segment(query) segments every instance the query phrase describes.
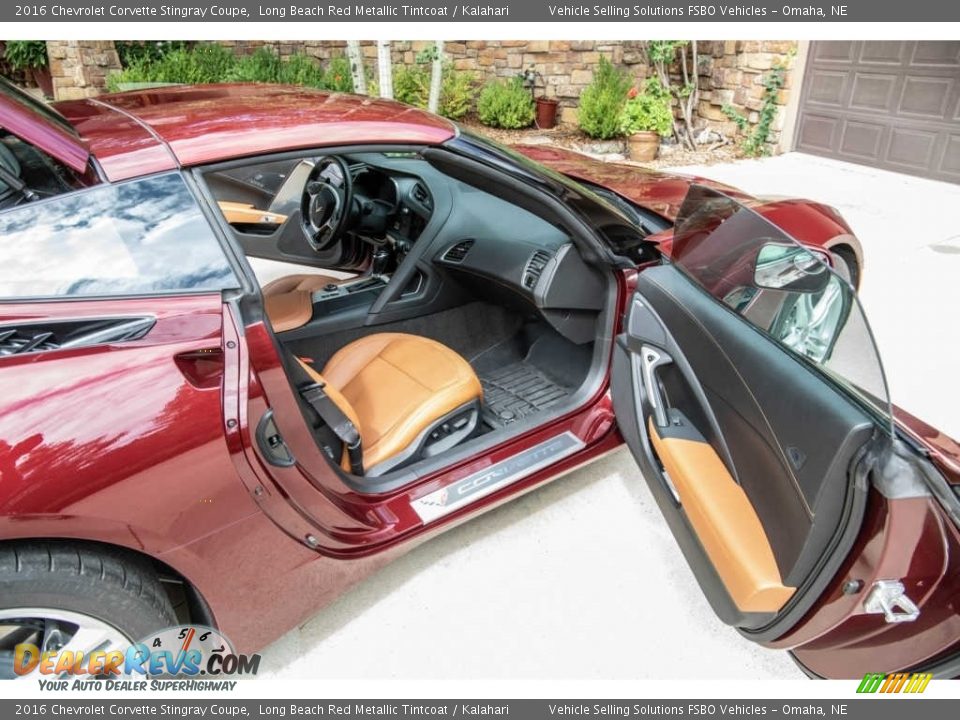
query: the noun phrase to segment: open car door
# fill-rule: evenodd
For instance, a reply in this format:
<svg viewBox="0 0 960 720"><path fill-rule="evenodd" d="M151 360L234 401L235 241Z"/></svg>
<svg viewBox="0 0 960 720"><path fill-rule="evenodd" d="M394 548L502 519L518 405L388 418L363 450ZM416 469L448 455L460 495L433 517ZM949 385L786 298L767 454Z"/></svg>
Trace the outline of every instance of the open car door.
<svg viewBox="0 0 960 720"><path fill-rule="evenodd" d="M620 428L706 597L720 619L759 643L790 648L812 673L844 677L916 667L918 660L957 645L957 637L941 632L936 644L913 657L909 640L930 629L917 619L931 591L910 575L914 558L956 540L956 527L947 529L902 442L896 439L883 372L871 334L852 287L829 267L829 259L800 245L761 214L714 190L694 185L686 199L675 230L671 262L641 271L622 335L617 338L612 377L614 405ZM893 502L919 502L912 516L899 506L900 539L894 537ZM928 522L939 522L944 536L920 541ZM854 563L858 552L869 558L870 568ZM805 656L797 648L817 648Z"/></svg>

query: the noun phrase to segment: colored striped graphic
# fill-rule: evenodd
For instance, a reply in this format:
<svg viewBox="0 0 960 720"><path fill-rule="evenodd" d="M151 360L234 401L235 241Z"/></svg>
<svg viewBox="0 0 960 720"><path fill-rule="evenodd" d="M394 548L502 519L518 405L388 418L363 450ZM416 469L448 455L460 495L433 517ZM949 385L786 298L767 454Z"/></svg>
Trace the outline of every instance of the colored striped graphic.
<svg viewBox="0 0 960 720"><path fill-rule="evenodd" d="M932 673L894 673L890 674L876 673L866 673L856 692L861 693L910 693L914 694L923 693L932 678Z"/></svg>

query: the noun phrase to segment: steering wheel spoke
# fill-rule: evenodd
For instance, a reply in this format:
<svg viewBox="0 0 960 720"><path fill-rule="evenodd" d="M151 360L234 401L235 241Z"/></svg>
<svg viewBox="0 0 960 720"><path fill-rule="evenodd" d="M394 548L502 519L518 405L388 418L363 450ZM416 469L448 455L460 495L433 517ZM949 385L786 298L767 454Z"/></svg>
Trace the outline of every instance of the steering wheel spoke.
<svg viewBox="0 0 960 720"><path fill-rule="evenodd" d="M316 253L327 250L340 240L346 230L350 207L353 199L353 183L349 167L344 159L338 155L319 157L305 184L301 202L301 225L305 238Z"/></svg>

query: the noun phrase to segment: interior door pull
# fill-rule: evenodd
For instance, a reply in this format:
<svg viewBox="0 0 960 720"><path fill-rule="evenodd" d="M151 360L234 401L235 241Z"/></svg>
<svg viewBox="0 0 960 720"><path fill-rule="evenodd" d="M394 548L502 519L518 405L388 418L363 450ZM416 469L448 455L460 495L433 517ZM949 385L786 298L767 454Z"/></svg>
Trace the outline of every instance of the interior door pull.
<svg viewBox="0 0 960 720"><path fill-rule="evenodd" d="M647 345L641 345L641 357L644 383L649 403L653 412L654 420L658 427L666 427L670 425L666 404L655 375L656 370L661 366L669 364L673 362L672 358L663 350L653 348Z"/></svg>

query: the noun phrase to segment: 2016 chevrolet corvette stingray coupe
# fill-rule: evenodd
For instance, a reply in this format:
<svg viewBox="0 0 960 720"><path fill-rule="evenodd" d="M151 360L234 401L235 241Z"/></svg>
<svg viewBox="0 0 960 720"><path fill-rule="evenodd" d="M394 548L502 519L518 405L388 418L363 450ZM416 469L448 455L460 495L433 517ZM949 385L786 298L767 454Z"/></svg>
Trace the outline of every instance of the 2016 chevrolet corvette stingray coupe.
<svg viewBox="0 0 960 720"><path fill-rule="evenodd" d="M864 269L860 245L843 219L828 206L801 200L760 200L715 183L612 164L541 145L506 149L414 108L371 98L272 86L169 87L41 106L5 82L0 92L0 672L10 675L16 643L87 651L123 645L180 622L215 626L243 652L263 646L414 545L627 443L686 560L719 619L753 642L788 650L809 674L833 678L900 669L960 675L960 448L951 440L891 405L879 357L854 290Z"/></svg>

